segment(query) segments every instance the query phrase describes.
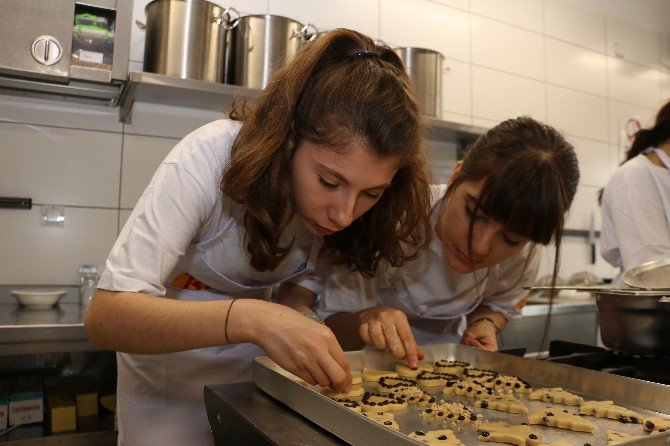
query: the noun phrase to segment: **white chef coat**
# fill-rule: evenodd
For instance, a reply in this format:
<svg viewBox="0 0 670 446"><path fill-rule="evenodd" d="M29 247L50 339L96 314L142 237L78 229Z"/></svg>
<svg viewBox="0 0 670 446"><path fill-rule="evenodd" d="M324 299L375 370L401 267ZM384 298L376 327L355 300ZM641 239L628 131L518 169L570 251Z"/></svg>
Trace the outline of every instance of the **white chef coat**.
<svg viewBox="0 0 670 446"><path fill-rule="evenodd" d="M108 258L98 288L114 291L134 291L167 298L186 300L212 300L238 297L269 298L272 286L283 280L313 269L320 245L320 239L309 233L296 217L282 236L283 243L294 239L292 250L276 269L270 272L258 272L251 267L244 245L243 207L221 194L219 186L223 166L229 161L231 148L240 126L239 122L220 120L200 128L183 139L169 154L158 169L127 221ZM264 352L252 344L240 344L167 354L147 355L117 354L118 381L117 386L117 411L119 431L119 444L132 446L143 445L194 445L213 444L203 398L204 385L246 381L251 380L251 359ZM177 289L169 285L174 277L182 273L187 273L211 288L199 291ZM220 331L224 327L211 327Z"/></svg>
<svg viewBox="0 0 670 446"><path fill-rule="evenodd" d="M603 192L601 212L602 216L602 228L600 240L601 256L613 266L621 269L614 283L621 284L620 274L647 261L670 258L670 169L652 163L644 154L640 154L619 167L609 180Z"/></svg>
<svg viewBox="0 0 670 446"><path fill-rule="evenodd" d="M352 273L341 267L318 262L317 271L290 280L307 288L320 295L319 311L323 317L339 312L353 312L376 306L388 306L402 309L407 315L415 337L419 344L459 342L465 327L465 316L473 311L480 305L485 305L511 319L520 317L520 301L525 295L523 287L532 284L537 274L542 249L539 245L532 249L529 245L519 253L497 265L467 274L460 274L450 269L445 260L441 242L435 231L439 216L446 203L446 185L433 186L434 209L431 222L432 232L430 245L419 253L418 257L402 266L378 273L374 278L367 278L357 273Z"/></svg>

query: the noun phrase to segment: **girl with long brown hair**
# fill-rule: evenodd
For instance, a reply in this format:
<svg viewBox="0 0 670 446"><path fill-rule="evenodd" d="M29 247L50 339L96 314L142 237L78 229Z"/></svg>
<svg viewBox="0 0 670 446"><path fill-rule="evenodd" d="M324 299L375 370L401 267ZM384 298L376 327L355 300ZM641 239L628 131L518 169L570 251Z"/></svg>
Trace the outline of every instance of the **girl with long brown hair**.
<svg viewBox="0 0 670 446"><path fill-rule="evenodd" d="M391 268L371 279L339 267L327 266L302 282L297 278L282 286L281 294L321 293L320 312L345 349L358 349L367 344L390 351L398 358L406 358L411 367L423 356L416 344L458 342L488 350L497 350L496 334L505 328L508 319L519 316L518 303L524 294L523 287L531 285L537 272L541 246L555 242L554 281L557 273L562 232L566 214L576 193L579 176L576 154L572 146L553 128L528 117L521 117L502 122L480 137L467 151L464 159L457 164L449 184L434 187L430 245L413 260L398 268Z"/></svg>
<svg viewBox="0 0 670 446"><path fill-rule="evenodd" d="M86 334L93 345L117 351L119 444L152 445L213 444L203 401L203 385L250 380L251 359L264 351L281 366L310 383L343 390L352 382L347 360L332 331L312 320L316 316L304 302L293 301L284 305L269 302L272 286L313 268L319 251L367 275L374 275L381 264L401 265L428 241L430 204L428 180L422 150L422 124L402 62L390 49L357 32L341 29L328 32L307 46L273 77L253 108L234 111L230 118L206 125L184 138L163 161L126 223L109 256L85 322Z"/></svg>

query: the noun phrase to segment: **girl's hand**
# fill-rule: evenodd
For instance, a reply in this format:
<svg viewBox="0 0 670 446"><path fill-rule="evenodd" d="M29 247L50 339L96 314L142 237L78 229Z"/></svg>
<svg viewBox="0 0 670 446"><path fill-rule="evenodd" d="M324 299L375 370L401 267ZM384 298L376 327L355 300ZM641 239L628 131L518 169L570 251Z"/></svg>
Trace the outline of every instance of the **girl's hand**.
<svg viewBox="0 0 670 446"><path fill-rule="evenodd" d="M364 343L373 345L380 350L387 349L398 359L406 359L409 367L414 368L418 366L418 361L424 358L424 353L418 348L405 313L395 308L389 307L375 307L358 312L359 328L359 333Z"/></svg>
<svg viewBox="0 0 670 446"><path fill-rule="evenodd" d="M270 358L283 368L311 384L329 388L339 392L348 391L351 386L351 373L348 361L333 332L326 326L308 318L294 310L285 306L276 304L267 304L272 306L270 311L258 316L257 331L254 343L263 348Z"/></svg>
<svg viewBox="0 0 670 446"><path fill-rule="evenodd" d="M497 351L498 347L496 335L496 329L492 324L485 321L476 323L467 328L464 333L461 340L461 344L467 345L484 350L493 351Z"/></svg>

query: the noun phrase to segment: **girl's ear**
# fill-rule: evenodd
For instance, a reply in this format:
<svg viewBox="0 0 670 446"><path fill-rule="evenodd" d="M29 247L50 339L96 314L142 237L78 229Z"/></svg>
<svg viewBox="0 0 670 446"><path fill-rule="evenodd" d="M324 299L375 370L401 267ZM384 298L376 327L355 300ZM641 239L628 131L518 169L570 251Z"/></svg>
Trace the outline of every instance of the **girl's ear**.
<svg viewBox="0 0 670 446"><path fill-rule="evenodd" d="M463 161L458 161L455 165L449 180L449 185L454 181L458 174L461 168Z"/></svg>

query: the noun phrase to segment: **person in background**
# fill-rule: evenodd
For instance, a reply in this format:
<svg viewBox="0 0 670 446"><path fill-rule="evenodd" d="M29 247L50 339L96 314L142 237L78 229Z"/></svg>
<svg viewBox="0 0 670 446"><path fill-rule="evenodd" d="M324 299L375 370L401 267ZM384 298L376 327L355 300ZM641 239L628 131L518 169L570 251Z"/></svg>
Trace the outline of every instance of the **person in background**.
<svg viewBox="0 0 670 446"><path fill-rule="evenodd" d="M579 170L574 148L554 129L528 117L520 117L502 122L480 137L467 151L463 161L458 161L448 185L434 186L430 245L413 260L398 268L391 268L371 278L321 261L316 273L293 279L281 286L280 295L320 295L319 310L345 350L359 349L368 344L380 349L389 349L397 359L407 357L411 367L424 356L416 344L445 343L461 343L487 350L497 350L496 334L504 329L509 319L519 316L525 293L522 287L533 285L543 244L555 243L554 282L557 272L564 217L574 199L579 179Z"/></svg>
<svg viewBox="0 0 670 446"><path fill-rule="evenodd" d="M613 283L621 285L621 274L634 267L650 261L670 258L670 101L658 111L654 127L637 131L625 160L610 178L600 196L602 223L600 242L601 255L609 263L620 270Z"/></svg>
<svg viewBox="0 0 670 446"><path fill-rule="evenodd" d="M272 287L284 280L313 269L319 250L371 276L382 262L399 266L428 241L430 202L429 180L423 152L422 123L402 62L392 50L355 31L337 29L306 45L289 64L276 73L253 107L231 112L231 120L217 120L187 135L166 157L138 202L111 251L85 320L85 331L92 345L118 351L117 413L120 445L194 445L213 444L203 399L204 385L251 380L251 358L264 352L285 369L308 382L342 391L352 384L348 362L332 331L311 319L317 317L306 303L292 302L292 307L269 302Z"/></svg>

